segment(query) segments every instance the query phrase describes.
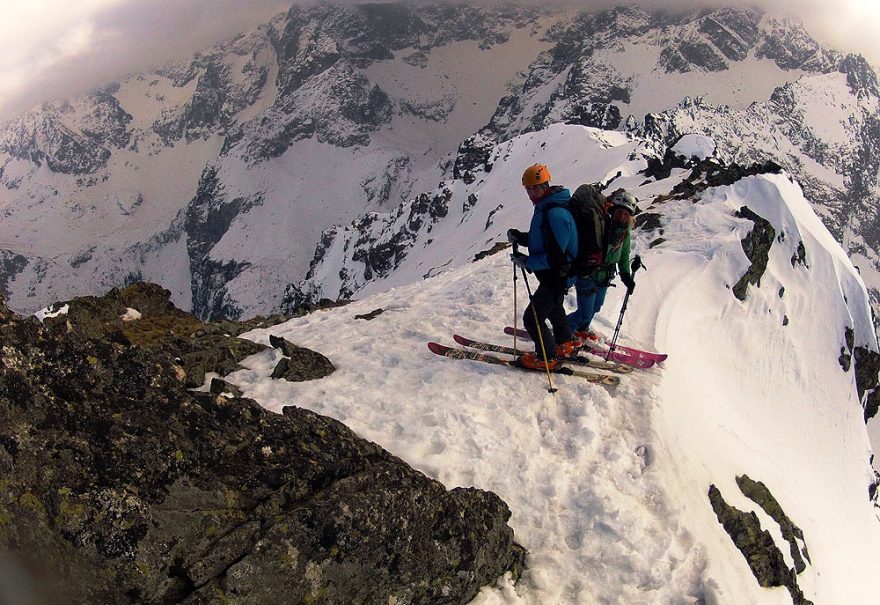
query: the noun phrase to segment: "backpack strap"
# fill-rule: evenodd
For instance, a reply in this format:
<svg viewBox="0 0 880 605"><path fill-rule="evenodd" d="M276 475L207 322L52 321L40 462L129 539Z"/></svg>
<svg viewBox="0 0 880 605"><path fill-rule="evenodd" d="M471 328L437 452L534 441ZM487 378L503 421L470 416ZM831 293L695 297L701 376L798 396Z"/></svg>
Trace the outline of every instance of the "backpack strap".
<svg viewBox="0 0 880 605"><path fill-rule="evenodd" d="M541 228L547 250L552 268L567 268L575 259L570 257L560 246L551 227L548 216L549 211L554 208L562 208L570 213L571 211L567 204L560 202L548 202L542 210L542 217Z"/></svg>

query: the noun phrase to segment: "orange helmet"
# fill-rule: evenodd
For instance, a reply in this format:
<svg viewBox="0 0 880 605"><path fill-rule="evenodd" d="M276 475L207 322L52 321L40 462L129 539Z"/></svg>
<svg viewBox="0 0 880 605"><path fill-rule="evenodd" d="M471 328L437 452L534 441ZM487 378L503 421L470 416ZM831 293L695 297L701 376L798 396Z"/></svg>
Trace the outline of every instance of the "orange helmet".
<svg viewBox="0 0 880 605"><path fill-rule="evenodd" d="M522 186L532 186L549 183L552 178L546 165L536 163L525 170L522 177Z"/></svg>

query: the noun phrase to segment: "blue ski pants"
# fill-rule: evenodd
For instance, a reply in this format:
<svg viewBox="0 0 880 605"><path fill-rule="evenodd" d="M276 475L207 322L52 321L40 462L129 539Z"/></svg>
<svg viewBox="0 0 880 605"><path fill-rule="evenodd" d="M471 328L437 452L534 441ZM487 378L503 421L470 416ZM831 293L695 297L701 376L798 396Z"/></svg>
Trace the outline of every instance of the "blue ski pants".
<svg viewBox="0 0 880 605"><path fill-rule="evenodd" d="M577 310L568 315L568 319L572 330L577 331L586 331L589 327L593 318L600 310L604 303L607 294L608 286L601 286L590 277L583 277L578 279L575 285L577 297Z"/></svg>

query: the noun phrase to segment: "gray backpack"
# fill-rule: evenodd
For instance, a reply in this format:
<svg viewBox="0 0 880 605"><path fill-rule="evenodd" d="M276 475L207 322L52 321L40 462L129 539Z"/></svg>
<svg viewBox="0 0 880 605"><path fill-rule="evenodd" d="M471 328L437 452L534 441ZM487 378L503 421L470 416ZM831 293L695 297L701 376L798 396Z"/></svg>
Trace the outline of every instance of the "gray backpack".
<svg viewBox="0 0 880 605"><path fill-rule="evenodd" d="M587 276L603 263L605 252L605 218L608 199L595 184L583 184L576 189L568 204L558 203L550 204L545 208L544 221L546 232L550 237L545 238L549 242L551 258L557 257L561 266L569 265L566 272L568 276ZM552 235L552 231L546 223L546 212L553 207L567 208L571 213L577 228L578 238L578 254L576 259L562 259L563 254Z"/></svg>

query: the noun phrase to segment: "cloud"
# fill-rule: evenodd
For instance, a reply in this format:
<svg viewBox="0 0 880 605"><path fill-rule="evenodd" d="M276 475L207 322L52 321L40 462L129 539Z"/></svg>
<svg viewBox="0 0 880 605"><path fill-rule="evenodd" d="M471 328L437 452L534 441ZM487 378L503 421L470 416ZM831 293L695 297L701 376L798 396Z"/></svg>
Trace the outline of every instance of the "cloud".
<svg viewBox="0 0 880 605"><path fill-rule="evenodd" d="M85 93L127 74L150 70L168 61L189 56L225 38L257 26L290 6L290 0L29 0L4 7L0 30L0 122L33 105ZM751 1L695 0L636 0L644 8L683 11L701 7L740 6L757 6L772 14L785 14L802 19L808 31L821 42L843 52L859 52L875 65L880 65L880 46L874 30L880 21L880 9L875 0L755 0ZM571 6L575 0L521 0L517 4L541 6ZM593 0L588 6L592 11L620 3L607 0Z"/></svg>
<svg viewBox="0 0 880 605"><path fill-rule="evenodd" d="M288 0L71 0L31 0L3 10L3 19L0 23L0 122L29 107L44 101L66 98L91 91L102 85L131 73L149 70L171 60L189 56L223 39L261 24L291 6Z"/></svg>

